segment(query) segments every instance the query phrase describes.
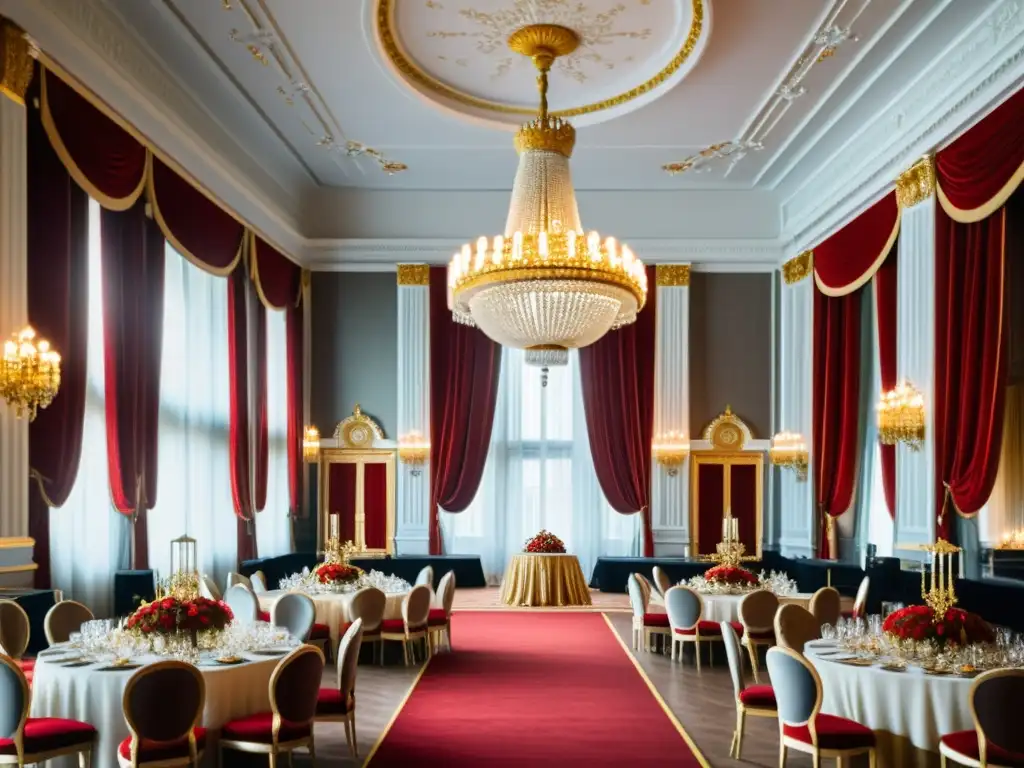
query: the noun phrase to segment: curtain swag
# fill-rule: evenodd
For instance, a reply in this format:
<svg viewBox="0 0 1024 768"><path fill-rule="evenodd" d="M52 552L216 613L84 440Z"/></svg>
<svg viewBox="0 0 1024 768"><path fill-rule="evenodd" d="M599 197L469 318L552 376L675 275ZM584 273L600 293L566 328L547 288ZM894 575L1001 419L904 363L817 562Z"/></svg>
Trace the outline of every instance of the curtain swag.
<svg viewBox="0 0 1024 768"><path fill-rule="evenodd" d="M852 293L870 281L891 251L899 232L900 220L896 191L893 190L819 245L813 249L813 263L816 285L825 296L839 297Z"/></svg>

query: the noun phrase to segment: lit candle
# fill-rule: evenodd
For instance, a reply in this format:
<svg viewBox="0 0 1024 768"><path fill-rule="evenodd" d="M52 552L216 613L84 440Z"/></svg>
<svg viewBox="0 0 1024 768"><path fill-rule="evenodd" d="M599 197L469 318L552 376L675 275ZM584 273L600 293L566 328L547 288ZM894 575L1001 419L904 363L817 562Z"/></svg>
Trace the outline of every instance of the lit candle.
<svg viewBox="0 0 1024 768"><path fill-rule="evenodd" d="M338 540L340 533L339 529L340 525L339 514L332 514L330 517L330 538L335 541Z"/></svg>
<svg viewBox="0 0 1024 768"><path fill-rule="evenodd" d="M732 531L731 533L733 541L738 541L738 520L734 518L731 519L732 527Z"/></svg>
<svg viewBox="0 0 1024 768"><path fill-rule="evenodd" d="M922 563L920 568L921 576L921 590L922 598L926 593L926 575L925 577L926 569L926 564Z"/></svg>
<svg viewBox="0 0 1024 768"><path fill-rule="evenodd" d="M948 589L951 594L953 590L953 569L952 554L948 554L949 561L947 567Z"/></svg>
<svg viewBox="0 0 1024 768"><path fill-rule="evenodd" d="M936 554L934 558L938 560L938 578L937 587L941 590L943 583L944 557L940 554Z"/></svg>
<svg viewBox="0 0 1024 768"><path fill-rule="evenodd" d="M729 519L727 518L723 518L722 525L722 541L728 543L729 531Z"/></svg>

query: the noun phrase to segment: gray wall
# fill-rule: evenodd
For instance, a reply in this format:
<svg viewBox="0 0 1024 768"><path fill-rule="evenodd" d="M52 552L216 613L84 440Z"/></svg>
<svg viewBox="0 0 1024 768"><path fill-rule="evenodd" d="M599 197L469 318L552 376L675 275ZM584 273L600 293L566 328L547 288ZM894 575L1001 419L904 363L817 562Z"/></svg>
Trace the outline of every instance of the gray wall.
<svg viewBox="0 0 1024 768"><path fill-rule="evenodd" d="M312 340L311 419L324 436L329 437L339 421L351 413L356 402L380 424L388 439L397 439L397 286L395 273L313 272L312 277Z"/></svg>
<svg viewBox="0 0 1024 768"><path fill-rule="evenodd" d="M727 404L747 423L756 439L770 439L771 388L772 278L771 273L712 273L692 272L690 288L690 433L697 437L709 422L723 411Z"/></svg>

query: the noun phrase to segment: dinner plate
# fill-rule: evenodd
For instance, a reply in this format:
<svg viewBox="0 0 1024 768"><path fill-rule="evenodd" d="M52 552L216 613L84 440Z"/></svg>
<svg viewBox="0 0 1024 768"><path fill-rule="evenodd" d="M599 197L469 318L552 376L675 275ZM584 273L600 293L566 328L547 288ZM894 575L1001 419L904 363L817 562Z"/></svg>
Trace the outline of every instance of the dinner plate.
<svg viewBox="0 0 1024 768"><path fill-rule="evenodd" d="M224 657L221 657L214 660L217 664L226 665L235 665L245 663L246 659L242 657L236 656L228 656Z"/></svg>
<svg viewBox="0 0 1024 768"><path fill-rule="evenodd" d="M876 665L876 660L872 659L855 657L850 658L836 659L838 662L852 666L863 667L868 667Z"/></svg>
<svg viewBox="0 0 1024 768"><path fill-rule="evenodd" d="M925 674L935 676L947 676L953 673L948 669L923 667L922 669Z"/></svg>

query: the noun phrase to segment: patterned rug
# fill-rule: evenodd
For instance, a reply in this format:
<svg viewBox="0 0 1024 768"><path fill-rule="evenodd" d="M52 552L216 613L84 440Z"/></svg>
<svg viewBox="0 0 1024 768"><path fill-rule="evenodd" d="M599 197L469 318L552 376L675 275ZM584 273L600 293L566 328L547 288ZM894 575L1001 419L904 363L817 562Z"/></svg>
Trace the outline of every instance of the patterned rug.
<svg viewBox="0 0 1024 768"><path fill-rule="evenodd" d="M500 587L487 587L483 588L457 588L454 603L454 610L480 610L493 611L498 610L539 612L546 611L604 612L631 611L627 594L604 593L596 590L590 590L592 606L540 607L529 607L507 606L500 602Z"/></svg>

